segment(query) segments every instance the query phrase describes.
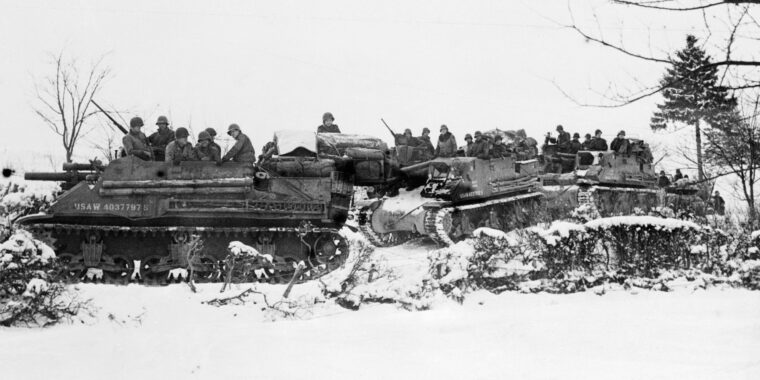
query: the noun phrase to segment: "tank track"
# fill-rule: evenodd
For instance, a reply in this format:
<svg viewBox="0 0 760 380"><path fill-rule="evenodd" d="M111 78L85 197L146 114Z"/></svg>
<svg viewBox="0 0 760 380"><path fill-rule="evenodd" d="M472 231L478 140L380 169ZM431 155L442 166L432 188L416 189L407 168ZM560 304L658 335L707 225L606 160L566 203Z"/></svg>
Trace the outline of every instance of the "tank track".
<svg viewBox="0 0 760 380"><path fill-rule="evenodd" d="M378 233L373 230L371 221L372 221L373 210L371 206L364 206L359 211L358 225L360 231L371 244L377 247L390 247L400 245L410 240L414 237L410 232L400 231L385 233Z"/></svg>
<svg viewBox="0 0 760 380"><path fill-rule="evenodd" d="M136 239L182 233L197 235L202 239L219 239L223 237L232 241L238 236L254 233L293 233L303 237L309 234L319 234L314 244L326 237L325 241L333 240L334 250L321 247L320 251L329 251L329 256L314 254L303 260L306 266L295 282L300 283L319 278L343 265L349 254L347 241L337 229L313 227L309 225L303 225L295 228L285 227L262 228L258 227L191 227L184 226L168 227L136 227L42 223L27 226L35 235L53 246L57 235L86 234L97 233L104 237L128 237ZM114 284L125 284L131 281L138 282L148 285L163 285L170 282L184 280L180 278L171 279L171 270L165 278L146 276L142 272L151 256L140 259L140 270L135 270L133 263L121 261L105 253L101 256L111 272L115 271L119 276L104 275L104 270L88 267L87 272L74 276L67 272L69 260L73 255L57 252L59 261L63 260L64 268L59 274L64 281L71 283L89 280ZM288 283L296 272L296 266L294 261L269 263L261 260L249 260L245 263L248 273L255 273L257 281L275 283ZM200 276L194 279L199 282L223 282L222 272L224 268L220 257L206 257L205 261L198 263ZM274 256L275 262L282 258ZM163 267L168 264L162 262Z"/></svg>
<svg viewBox="0 0 760 380"><path fill-rule="evenodd" d="M495 207L526 200L538 199L543 196L541 193L534 193L532 192L503 198L496 199L480 203L470 205L441 207L430 207L426 210L425 221L425 233L434 241L439 245L448 246L455 244L455 239L451 235L454 223L455 213L463 213L475 216L477 212L492 211Z"/></svg>

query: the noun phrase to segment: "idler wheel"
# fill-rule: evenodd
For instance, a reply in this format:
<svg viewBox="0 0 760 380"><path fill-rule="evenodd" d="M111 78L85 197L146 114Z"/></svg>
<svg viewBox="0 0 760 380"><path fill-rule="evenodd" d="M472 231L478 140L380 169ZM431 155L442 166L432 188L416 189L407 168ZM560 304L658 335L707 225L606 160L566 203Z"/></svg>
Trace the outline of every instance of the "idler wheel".
<svg viewBox="0 0 760 380"><path fill-rule="evenodd" d="M314 255L316 260L319 264L328 265L336 261L343 261L338 258L348 254L348 245L346 239L339 234L335 233L331 233L319 237L314 244Z"/></svg>

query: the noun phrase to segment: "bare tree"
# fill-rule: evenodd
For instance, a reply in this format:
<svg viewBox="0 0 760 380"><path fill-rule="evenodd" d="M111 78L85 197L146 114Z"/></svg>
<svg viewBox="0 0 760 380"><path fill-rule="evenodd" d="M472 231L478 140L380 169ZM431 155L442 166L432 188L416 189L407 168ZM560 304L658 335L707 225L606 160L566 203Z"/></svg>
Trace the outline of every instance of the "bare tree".
<svg viewBox="0 0 760 380"><path fill-rule="evenodd" d="M52 56L53 73L39 81L35 84L36 102L34 106L34 111L61 139L62 145L66 153L66 161L71 163L74 150L78 142L87 133L86 123L89 118L99 111L91 109L90 101L98 92L110 73L110 67L103 67L102 58L90 65L86 72L82 76L77 60L64 57L63 51L56 56Z"/></svg>

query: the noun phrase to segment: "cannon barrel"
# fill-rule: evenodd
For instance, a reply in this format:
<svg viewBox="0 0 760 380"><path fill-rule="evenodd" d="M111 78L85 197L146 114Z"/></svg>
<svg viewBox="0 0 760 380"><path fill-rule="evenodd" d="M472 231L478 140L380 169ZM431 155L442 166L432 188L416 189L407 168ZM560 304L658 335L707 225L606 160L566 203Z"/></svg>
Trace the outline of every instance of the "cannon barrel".
<svg viewBox="0 0 760 380"><path fill-rule="evenodd" d="M24 174L24 180L45 181L70 182L78 182L86 180L88 175L92 175L95 173L89 172L85 172L70 171L66 172L28 172Z"/></svg>
<svg viewBox="0 0 760 380"><path fill-rule="evenodd" d="M85 171L104 170L105 167L106 166L92 163L63 163L63 171Z"/></svg>

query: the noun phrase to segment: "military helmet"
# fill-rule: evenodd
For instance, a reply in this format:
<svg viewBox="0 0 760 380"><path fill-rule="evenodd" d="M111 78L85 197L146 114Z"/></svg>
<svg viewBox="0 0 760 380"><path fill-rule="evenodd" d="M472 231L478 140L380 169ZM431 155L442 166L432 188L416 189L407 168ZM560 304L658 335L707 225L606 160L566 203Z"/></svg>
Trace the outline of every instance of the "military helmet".
<svg viewBox="0 0 760 380"><path fill-rule="evenodd" d="M473 138L471 134L467 133L469 134L466 134L464 138L465 140L470 139L472 139Z"/></svg>
<svg viewBox="0 0 760 380"><path fill-rule="evenodd" d="M443 129L447 129L445 130L448 131L448 127L444 124L442 124L440 128L441 132Z"/></svg>
<svg viewBox="0 0 760 380"><path fill-rule="evenodd" d="M425 132L429 133L430 131L430 129L426 127L424 127L422 131L423 133L427 133Z"/></svg>
<svg viewBox="0 0 760 380"><path fill-rule="evenodd" d="M578 134L577 132L573 134L573 138L580 138L579 132Z"/></svg>
<svg viewBox="0 0 760 380"><path fill-rule="evenodd" d="M214 128L208 127L210 128L206 128L205 130L211 137L215 137L217 134Z"/></svg>
<svg viewBox="0 0 760 380"><path fill-rule="evenodd" d="M482 136L482 135L481 131L476 131L474 134L475 138L476 137Z"/></svg>
<svg viewBox="0 0 760 380"><path fill-rule="evenodd" d="M618 134L618 136L622 135L625 136L625 134L626 134L624 130L621 130Z"/></svg>
<svg viewBox="0 0 760 380"><path fill-rule="evenodd" d="M584 138L588 139L592 139L590 138L592 137L590 133L586 133L584 137Z"/></svg>
<svg viewBox="0 0 760 380"><path fill-rule="evenodd" d="M595 135L598 135L602 133L603 132L599 129L598 128L595 132Z"/></svg>
<svg viewBox="0 0 760 380"><path fill-rule="evenodd" d="M322 119L324 123L328 118L332 121L336 120L331 112L325 112L323 115Z"/></svg>
<svg viewBox="0 0 760 380"><path fill-rule="evenodd" d="M556 128L557 131L563 130L563 126L560 124L561 125L557 125Z"/></svg>
<svg viewBox="0 0 760 380"><path fill-rule="evenodd" d="M185 138L189 137L189 133L187 129L183 127L179 127L175 132L175 137L176 139Z"/></svg>
<svg viewBox="0 0 760 380"><path fill-rule="evenodd" d="M166 116L160 116L157 118L156 125L167 125L169 124L168 120Z"/></svg>
<svg viewBox="0 0 760 380"><path fill-rule="evenodd" d="M499 141L503 139L504 138L500 135L496 135L494 139L495 141Z"/></svg>
<svg viewBox="0 0 760 380"><path fill-rule="evenodd" d="M142 118L138 117L133 117L130 121L130 128L139 126L140 127L144 126L144 124Z"/></svg>
<svg viewBox="0 0 760 380"><path fill-rule="evenodd" d="M204 140L211 140L211 136L210 133L205 130L203 131L201 131L198 136L198 142L200 142Z"/></svg>
<svg viewBox="0 0 760 380"><path fill-rule="evenodd" d="M412 133L411 129L408 128L404 130L404 135L406 135L408 133L410 136Z"/></svg>
<svg viewBox="0 0 760 380"><path fill-rule="evenodd" d="M230 134L233 131L241 131L240 127L237 124L233 123L234 124L230 124L228 128L228 132L226 133Z"/></svg>

